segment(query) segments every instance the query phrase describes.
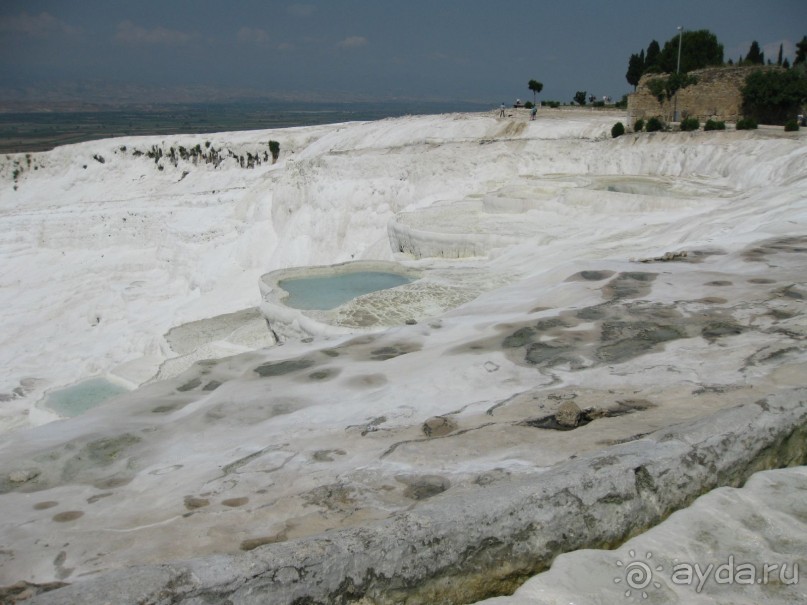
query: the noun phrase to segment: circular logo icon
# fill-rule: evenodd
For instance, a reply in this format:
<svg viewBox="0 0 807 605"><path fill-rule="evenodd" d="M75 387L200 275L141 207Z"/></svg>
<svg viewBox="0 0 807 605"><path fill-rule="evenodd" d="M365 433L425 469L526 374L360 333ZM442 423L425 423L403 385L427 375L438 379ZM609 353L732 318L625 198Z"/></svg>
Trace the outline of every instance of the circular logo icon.
<svg viewBox="0 0 807 605"><path fill-rule="evenodd" d="M648 598L648 593L644 590L651 585L656 588L661 588L661 583L652 580L654 571L663 571L663 566L659 565L653 567L651 562L652 556L651 551L645 554L644 560L637 560L635 551L631 549L628 553L630 558L634 560L627 562L619 560L616 563L617 567L624 568L623 576L614 577L614 583L619 584L624 581L627 588L624 595L629 598L634 590L644 598Z"/></svg>

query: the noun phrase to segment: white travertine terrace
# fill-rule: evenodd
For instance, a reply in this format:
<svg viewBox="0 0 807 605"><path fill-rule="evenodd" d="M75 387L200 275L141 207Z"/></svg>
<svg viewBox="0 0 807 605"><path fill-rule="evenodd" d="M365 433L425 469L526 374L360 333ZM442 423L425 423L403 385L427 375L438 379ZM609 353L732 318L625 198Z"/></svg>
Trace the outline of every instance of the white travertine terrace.
<svg viewBox="0 0 807 605"><path fill-rule="evenodd" d="M429 116L271 131L105 140L64 147L42 154L0 157L0 335L1 440L0 447L0 585L65 583L32 599L31 603L119 603L468 602L511 592L562 554L590 548L616 548L716 487L741 486L757 470L806 464L807 407L804 301L807 296L807 148L804 135L766 126L755 132L608 134L621 114L546 110L536 120L495 118L496 113ZM410 285L365 295L322 316L285 310L261 276L294 268L357 262L392 263L422 277ZM104 375L134 390L75 418L60 420L36 404L48 391ZM281 142L281 161L244 170L230 157L220 164L155 161L133 151L207 142L237 154L260 150L270 138ZM723 491L693 508L720 544L727 539L709 515ZM283 344L279 347L264 318L283 315ZM784 492L799 490L800 470L782 483ZM799 602L761 591L758 602ZM575 589L568 571L557 591ZM749 526L748 543L767 535Z"/></svg>

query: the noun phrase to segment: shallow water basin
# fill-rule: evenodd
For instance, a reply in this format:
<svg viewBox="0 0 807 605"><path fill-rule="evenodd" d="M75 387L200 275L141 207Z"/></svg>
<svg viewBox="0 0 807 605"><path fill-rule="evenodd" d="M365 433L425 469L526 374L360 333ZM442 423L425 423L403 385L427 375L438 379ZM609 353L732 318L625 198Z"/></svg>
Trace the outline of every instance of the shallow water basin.
<svg viewBox="0 0 807 605"><path fill-rule="evenodd" d="M68 387L51 392L43 403L46 408L64 417L72 417L80 415L114 397L127 392L127 389L115 384L104 378L89 379Z"/></svg>
<svg viewBox="0 0 807 605"><path fill-rule="evenodd" d="M413 279L397 273L377 271L357 271L324 276L285 279L278 282L279 287L288 292L288 296L282 301L287 306L303 310L326 310L333 309L359 296L380 290L392 288L413 282Z"/></svg>

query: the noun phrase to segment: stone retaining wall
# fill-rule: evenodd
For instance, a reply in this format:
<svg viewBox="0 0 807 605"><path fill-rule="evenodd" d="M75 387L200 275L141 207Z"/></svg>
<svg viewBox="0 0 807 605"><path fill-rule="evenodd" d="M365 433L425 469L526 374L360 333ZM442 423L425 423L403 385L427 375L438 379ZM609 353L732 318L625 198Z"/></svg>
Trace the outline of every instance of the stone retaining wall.
<svg viewBox="0 0 807 605"><path fill-rule="evenodd" d="M648 82L654 78L665 77L669 74L647 74L642 77L635 93L628 95L628 123L632 125L639 118L645 119L655 116L659 116L666 121L674 121L674 115L677 110L679 119L685 117L695 117L702 121L710 119L729 121L733 122L742 116L741 108L742 104L741 90L748 75L754 71L761 69L782 69L776 66L757 66L708 68L689 72L698 79L698 83L678 91L677 98L660 103L648 88Z"/></svg>

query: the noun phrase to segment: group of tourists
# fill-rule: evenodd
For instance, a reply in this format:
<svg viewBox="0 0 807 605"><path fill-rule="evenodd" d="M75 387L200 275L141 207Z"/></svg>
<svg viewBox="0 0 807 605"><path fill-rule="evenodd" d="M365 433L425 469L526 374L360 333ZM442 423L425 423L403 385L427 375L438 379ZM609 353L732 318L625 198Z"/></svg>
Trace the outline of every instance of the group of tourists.
<svg viewBox="0 0 807 605"><path fill-rule="evenodd" d="M537 105L533 105L530 111L530 120L534 120L537 114ZM505 111L506 107L503 102L500 107L499 117L504 118L505 116ZM514 104L514 108L518 109L519 108L523 108L524 104L518 98Z"/></svg>

